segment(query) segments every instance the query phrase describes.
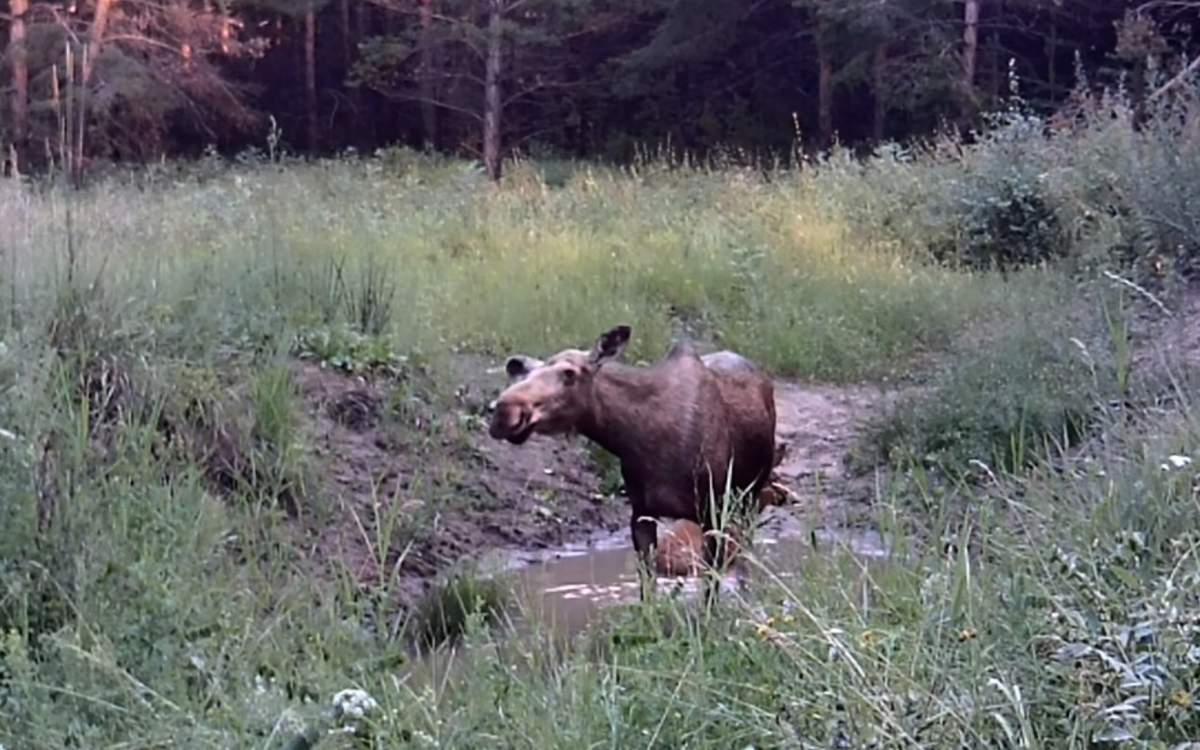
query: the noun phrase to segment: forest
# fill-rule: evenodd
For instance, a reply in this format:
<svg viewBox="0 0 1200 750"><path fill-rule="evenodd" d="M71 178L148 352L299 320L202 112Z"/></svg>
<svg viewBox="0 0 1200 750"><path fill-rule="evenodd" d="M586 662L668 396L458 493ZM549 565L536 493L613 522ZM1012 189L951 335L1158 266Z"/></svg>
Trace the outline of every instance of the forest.
<svg viewBox="0 0 1200 750"><path fill-rule="evenodd" d="M470 748L1190 750L1200 737L1200 56L1197 0L127 0L7 0L0 12L0 530L0 750L83 748Z"/></svg>
<svg viewBox="0 0 1200 750"><path fill-rule="evenodd" d="M968 131L1007 99L1015 76L1026 101L1046 114L1062 106L1083 75L1091 85L1126 85L1139 97L1154 64L1175 73L1200 53L1195 35L1196 3L1168 0L759 0L232 0L9 0L0 7L0 32L5 40L1 141L19 170L36 171L61 155L60 120L73 99L80 159L143 163L215 149L227 155L262 146L272 117L288 150L315 155L402 145L480 160L494 177L513 153L629 161L639 149L669 146L689 153L738 152L750 158L787 157L798 138L809 149L908 140L948 127Z"/></svg>

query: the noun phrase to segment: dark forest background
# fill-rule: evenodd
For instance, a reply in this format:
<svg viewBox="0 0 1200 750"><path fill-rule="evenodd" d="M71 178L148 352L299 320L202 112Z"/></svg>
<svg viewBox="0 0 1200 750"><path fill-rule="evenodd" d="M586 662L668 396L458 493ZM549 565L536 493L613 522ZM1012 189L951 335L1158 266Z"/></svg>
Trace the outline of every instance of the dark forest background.
<svg viewBox="0 0 1200 750"><path fill-rule="evenodd" d="M8 0L0 4L0 32L6 44L1 70L0 143L25 171L36 170L74 148L80 161L142 162L197 154L212 146L225 154L265 145L273 117L284 146L293 151L321 154L402 144L481 159L495 176L509 153L628 160L639 147L667 145L701 155L717 147L758 157L787 153L798 140L806 148L910 139L947 126L967 130L1017 90L1027 105L1047 112L1060 108L1077 85L1125 85L1135 101L1191 63L1200 48L1194 29L1200 2L1088 0L225 0ZM69 149L62 146L68 131L81 134Z"/></svg>

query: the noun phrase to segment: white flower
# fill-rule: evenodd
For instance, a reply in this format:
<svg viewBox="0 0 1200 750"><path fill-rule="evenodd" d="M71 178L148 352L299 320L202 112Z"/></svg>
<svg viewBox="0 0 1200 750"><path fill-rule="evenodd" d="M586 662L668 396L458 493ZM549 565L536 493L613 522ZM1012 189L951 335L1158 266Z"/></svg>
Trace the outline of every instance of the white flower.
<svg viewBox="0 0 1200 750"><path fill-rule="evenodd" d="M374 698L361 689L347 689L339 692L333 697L333 704L335 712L338 716L344 716L356 719L361 719L369 712L374 710L378 705Z"/></svg>
<svg viewBox="0 0 1200 750"><path fill-rule="evenodd" d="M1173 468L1178 469L1182 468L1191 464L1192 460L1190 457L1181 455L1169 455L1166 462L1160 465L1160 470L1167 471Z"/></svg>

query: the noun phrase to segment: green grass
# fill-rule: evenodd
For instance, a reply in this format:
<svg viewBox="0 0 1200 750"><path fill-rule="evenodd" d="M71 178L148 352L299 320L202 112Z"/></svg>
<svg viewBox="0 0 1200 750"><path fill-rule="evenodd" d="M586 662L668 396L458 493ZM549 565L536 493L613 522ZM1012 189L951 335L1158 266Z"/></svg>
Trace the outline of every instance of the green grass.
<svg viewBox="0 0 1200 750"><path fill-rule="evenodd" d="M1130 373L1119 369L1119 362L1128 357L1128 331L1111 325L1115 318L1105 314L1116 294L1052 280L1021 281L1015 290L1032 283L1041 285L1046 299L1071 299L1071 305L1039 305L1020 300L956 335L943 362L925 377L920 389L901 398L895 405L872 416L872 425L858 447L856 459L867 468L882 461L915 461L957 477L974 473L985 466L1016 472L1059 450L1076 445L1091 432L1092 423L1104 404L1128 393Z"/></svg>
<svg viewBox="0 0 1200 750"><path fill-rule="evenodd" d="M546 183L536 165L518 164L498 187L467 165L424 157L144 172L73 192L0 182L0 744L7 748L116 747L1100 747L1105 740L1165 749L1197 736L1197 514L1194 469L1200 438L1186 372L1173 379L1134 368L1133 303L1095 282L1096 266L1118 268L1170 301L1171 288L1146 270L1175 234L1155 229L1190 189L1195 136L1164 119L1127 133L1122 118L1101 118L1059 141L1019 118L973 147L884 152L858 163L836 154L791 172L646 163L624 172L575 164ZM566 649L545 634L511 639L486 626L506 598L503 586L463 575L434 590L408 623L398 620L399 568L411 543L468 506L454 491L462 434L436 428L437 415L459 423L451 370L457 354L543 353L588 343L618 321L635 327L629 359L657 359L679 327L759 360L775 375L834 381L876 380L919 386L872 434L873 466L892 464L873 508L894 554L871 566L831 549L707 613L669 599L618 609ZM423 468L408 489L420 510L381 495L365 508L321 498L291 359L299 355L353 375L384 374L398 383L381 412ZM314 532L337 519L361 533L377 580L359 582ZM430 642L457 639L469 656L448 680L424 681L407 636ZM1176 188L1135 174L1166 142L1177 145ZM333 696L353 687L375 699L362 720L333 713ZM988 265L1049 257L1054 263L999 274ZM981 482L956 481L975 459L989 467ZM1008 225L1033 204L1037 226ZM1169 258L1186 270L1190 256L1176 243Z"/></svg>
<svg viewBox="0 0 1200 750"><path fill-rule="evenodd" d="M497 192L471 171L416 181L382 171L374 161L232 171L200 183L162 180L146 191L112 181L79 195L20 193L21 217L0 230L16 275L11 306L29 315L46 314L42 302L62 275L63 215L70 207L77 227L78 279L100 278L112 315L139 335L138 350L203 359L219 345L286 346L277 339L343 322L368 335L389 338L395 351L411 356L465 347L499 355L516 350L544 353L586 344L617 321L635 327L632 356L652 360L667 350L674 320L700 321L707 336L744 351L780 374L850 380L892 372L903 358L930 345L982 310L994 281L931 268L913 254L852 232L841 217L812 203L807 178L783 174L769 183L751 174L683 171L635 179L605 170L576 176L561 189L549 189L528 169Z"/></svg>

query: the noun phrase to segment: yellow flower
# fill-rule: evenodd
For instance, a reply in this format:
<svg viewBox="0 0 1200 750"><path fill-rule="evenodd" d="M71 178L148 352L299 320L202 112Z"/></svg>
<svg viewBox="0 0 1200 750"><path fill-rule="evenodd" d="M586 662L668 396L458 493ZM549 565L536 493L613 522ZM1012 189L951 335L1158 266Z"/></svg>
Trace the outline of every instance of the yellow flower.
<svg viewBox="0 0 1200 750"><path fill-rule="evenodd" d="M1182 708L1189 708L1192 703L1192 696L1190 692L1182 689L1177 689L1170 694L1170 700L1178 706Z"/></svg>

